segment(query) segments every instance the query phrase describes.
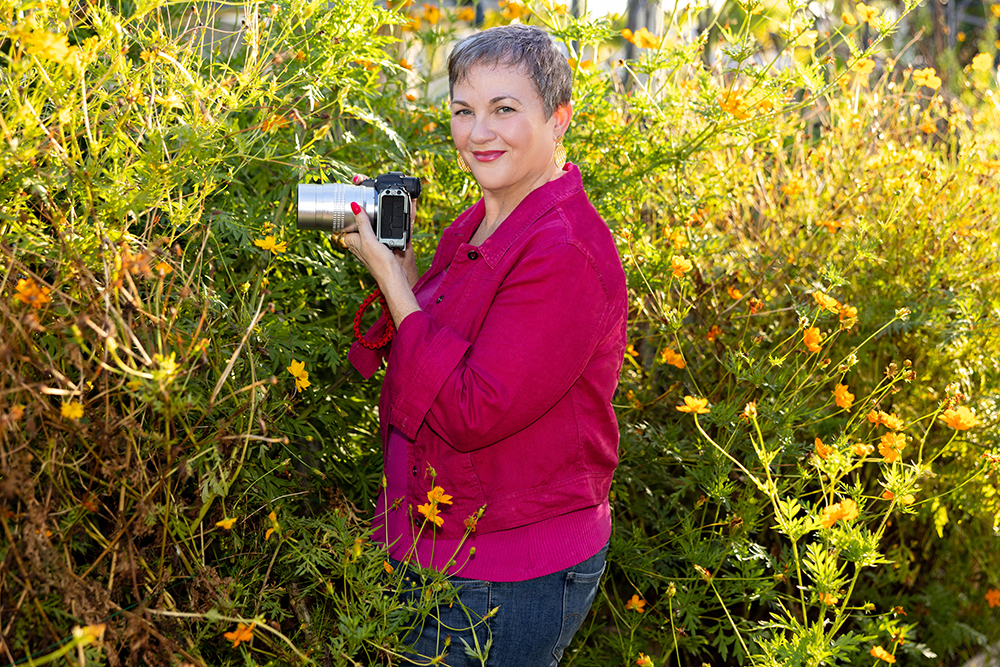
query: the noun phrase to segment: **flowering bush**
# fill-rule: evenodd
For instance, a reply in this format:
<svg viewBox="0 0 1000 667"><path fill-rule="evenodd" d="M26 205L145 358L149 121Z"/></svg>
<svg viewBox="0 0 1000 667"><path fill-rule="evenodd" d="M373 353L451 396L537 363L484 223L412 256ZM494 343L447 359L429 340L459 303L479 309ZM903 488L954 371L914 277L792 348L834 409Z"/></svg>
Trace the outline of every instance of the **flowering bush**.
<svg viewBox="0 0 1000 667"><path fill-rule="evenodd" d="M4 79L0 237L0 541L3 653L10 661L55 660L73 651L84 662L369 664L394 660L412 620L454 600L447 576L421 571L419 595L403 595L405 575L368 541L366 525L381 476L374 383L352 383L344 359L366 275L325 237L295 230L293 189L298 182L401 169L423 179L415 242L427 262L440 229L480 195L453 160L439 78L448 43L472 29L473 9L408 3L386 9L359 0L337 3L291 2L245 5L234 18L158 2L118 8L39 3L22 19L16 4L3 9ZM603 592L565 660L571 664L791 664L955 661L997 639L996 504L999 273L996 262L1000 121L995 70L987 52L969 54L964 71L884 49L904 17L888 6L851 3L820 17L798 2L781 9L746 3L728 6L694 39L694 8L667 15L664 29L628 30L619 20L573 19L561 4L510 1L485 16L485 26L517 20L544 24L564 44L575 74L575 118L565 143L570 160L580 165L592 200L617 235L630 286L630 343L617 404L622 433L621 465L612 491L616 520ZM417 511L430 539L457 490L436 487Z"/></svg>

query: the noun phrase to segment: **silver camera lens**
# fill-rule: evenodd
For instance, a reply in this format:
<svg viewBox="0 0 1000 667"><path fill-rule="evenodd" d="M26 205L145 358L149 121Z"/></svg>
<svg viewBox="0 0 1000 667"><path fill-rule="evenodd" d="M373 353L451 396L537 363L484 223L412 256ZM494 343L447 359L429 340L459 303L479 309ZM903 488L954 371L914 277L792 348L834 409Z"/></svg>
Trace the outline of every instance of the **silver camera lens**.
<svg viewBox="0 0 1000 667"><path fill-rule="evenodd" d="M365 210L374 226L377 221L377 195L375 187L331 183L327 184L298 184L297 225L299 229L310 229L324 231L331 233L354 229L356 225L355 217L350 205L354 201Z"/></svg>

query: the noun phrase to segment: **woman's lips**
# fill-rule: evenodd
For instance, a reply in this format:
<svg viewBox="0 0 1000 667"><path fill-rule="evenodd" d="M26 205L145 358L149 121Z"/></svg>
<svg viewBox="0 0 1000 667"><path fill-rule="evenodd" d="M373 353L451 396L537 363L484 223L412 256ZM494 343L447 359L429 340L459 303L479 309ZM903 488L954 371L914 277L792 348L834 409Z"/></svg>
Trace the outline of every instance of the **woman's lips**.
<svg viewBox="0 0 1000 667"><path fill-rule="evenodd" d="M484 162L488 162L493 161L497 159L505 153L505 151L489 151L475 152L474 150L473 154L477 161Z"/></svg>

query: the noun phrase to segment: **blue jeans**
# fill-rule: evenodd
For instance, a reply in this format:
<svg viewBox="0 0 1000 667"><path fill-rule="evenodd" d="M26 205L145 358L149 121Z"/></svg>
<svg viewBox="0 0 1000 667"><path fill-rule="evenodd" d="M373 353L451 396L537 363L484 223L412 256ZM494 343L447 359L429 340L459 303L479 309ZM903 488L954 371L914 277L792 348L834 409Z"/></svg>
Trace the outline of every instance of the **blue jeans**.
<svg viewBox="0 0 1000 667"><path fill-rule="evenodd" d="M441 605L423 621L415 617L416 626L403 640L415 650L409 657L413 661L423 663L447 650L443 665L450 667L555 667L591 607L604 569L607 550L607 544L595 555L573 567L545 576L520 582L495 582L449 577L451 584L459 589L459 601L450 606ZM420 586L410 589L409 595L421 595ZM489 616L492 609L498 609L494 615Z"/></svg>

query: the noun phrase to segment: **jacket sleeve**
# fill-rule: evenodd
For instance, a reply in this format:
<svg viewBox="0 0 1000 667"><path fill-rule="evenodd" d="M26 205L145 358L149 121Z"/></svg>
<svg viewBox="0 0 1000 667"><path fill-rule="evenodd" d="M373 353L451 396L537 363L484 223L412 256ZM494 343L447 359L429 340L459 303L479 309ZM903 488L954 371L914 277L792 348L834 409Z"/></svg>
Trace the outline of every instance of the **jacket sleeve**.
<svg viewBox="0 0 1000 667"><path fill-rule="evenodd" d="M363 346L355 340L348 353L348 360L362 375L365 379L369 379L380 367L383 360L387 357L389 347L372 350ZM376 341L385 333L387 323L384 313L364 336L367 340Z"/></svg>
<svg viewBox="0 0 1000 667"><path fill-rule="evenodd" d="M465 340L449 327L441 327L424 310L410 314L401 324L389 356L390 369L384 389L390 391L390 422L412 439L423 422L458 451L467 452L482 448L511 435L534 422L561 399L583 373L607 327L610 305L605 284L588 257L574 245L561 242L531 251L522 257L500 285L474 341Z"/></svg>

